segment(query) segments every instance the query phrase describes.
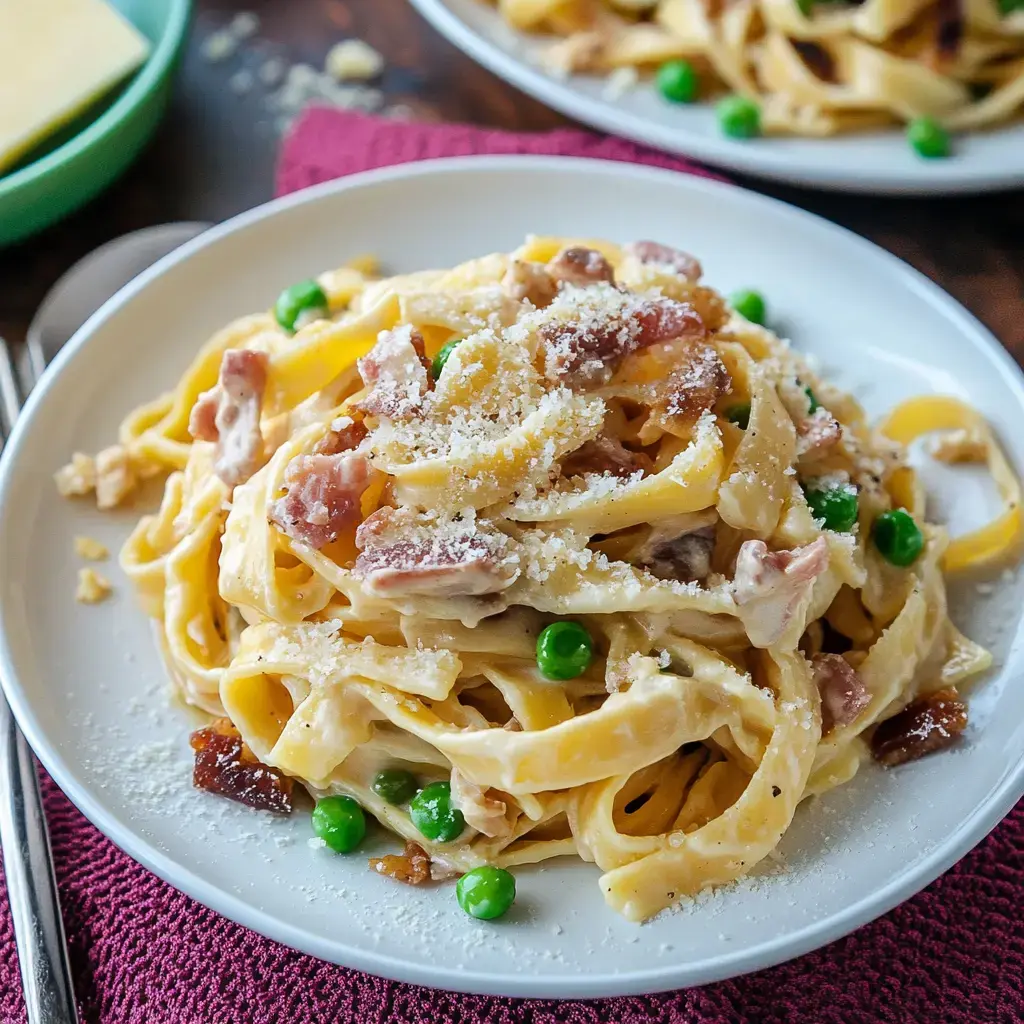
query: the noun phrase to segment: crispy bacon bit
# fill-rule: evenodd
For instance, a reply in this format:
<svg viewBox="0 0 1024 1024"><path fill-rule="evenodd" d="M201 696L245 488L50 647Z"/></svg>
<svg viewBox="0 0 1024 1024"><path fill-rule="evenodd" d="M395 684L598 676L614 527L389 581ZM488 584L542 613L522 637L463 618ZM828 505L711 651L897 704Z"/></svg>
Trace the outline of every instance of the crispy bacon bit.
<svg viewBox="0 0 1024 1024"><path fill-rule="evenodd" d="M803 598L808 595L816 577L827 569L829 562L829 550L825 537L818 537L813 543L793 550L770 551L762 540L751 540L744 542L738 553L734 578L734 598L751 643L756 647L768 648L780 640Z"/></svg>
<svg viewBox="0 0 1024 1024"><path fill-rule="evenodd" d="M562 381L573 387L587 387L607 383L624 358L640 349L675 339L702 340L707 333L701 318L692 305L665 298L643 300L627 316L608 316L605 320L587 323L551 321L540 329L540 334L546 345L546 371L549 378Z"/></svg>
<svg viewBox="0 0 1024 1024"><path fill-rule="evenodd" d="M703 581L711 572L711 560L715 542L715 526L707 526L669 539L652 536L641 556L641 561L645 568L659 579L680 581L686 583Z"/></svg>
<svg viewBox="0 0 1024 1024"><path fill-rule="evenodd" d="M690 357L688 362L673 369L662 386L658 387L658 405L663 414L687 423L696 423L700 416L722 398L729 394L732 388L731 377L715 349L707 345L690 346Z"/></svg>
<svg viewBox="0 0 1024 1024"><path fill-rule="evenodd" d="M395 419L407 419L417 416L421 411L432 385L430 362L426 357L423 337L408 324L380 333L372 350L357 362L358 370L366 386L373 385L373 389L360 405L368 414Z"/></svg>
<svg viewBox="0 0 1024 1024"><path fill-rule="evenodd" d="M819 407L815 412L797 424L797 456L806 461L815 461L825 456L842 438L842 429L840 424L826 409Z"/></svg>
<svg viewBox="0 0 1024 1024"><path fill-rule="evenodd" d="M491 791L471 782L456 769L452 770L451 777L451 794L453 803L461 810L468 825L482 834L492 838L502 838L511 837L512 827L508 819L506 802L487 795Z"/></svg>
<svg viewBox="0 0 1024 1024"><path fill-rule="evenodd" d="M317 550L336 540L346 528L356 525L361 518L360 500L374 472L363 455L344 453L333 455L299 455L291 460L285 472L286 494L269 505L267 517L287 535Z"/></svg>
<svg viewBox="0 0 1024 1024"><path fill-rule="evenodd" d="M558 292L558 285L545 266L539 263L528 261L514 260L501 281L503 291L507 296L517 301L528 301L537 308L543 308L549 305Z"/></svg>
<svg viewBox="0 0 1024 1024"><path fill-rule="evenodd" d="M221 718L191 734L190 743L195 753L193 783L196 788L221 795L258 809L287 815L292 809L293 780L275 768L267 766L257 760L233 724L226 718Z"/></svg>
<svg viewBox="0 0 1024 1024"><path fill-rule="evenodd" d="M335 455L355 449L368 434L367 427L360 421L355 421L345 415L332 421L329 432L318 442L313 446L312 455Z"/></svg>
<svg viewBox="0 0 1024 1024"><path fill-rule="evenodd" d="M263 440L260 430L260 419L267 375L268 357L266 353L247 349L229 349L222 357L217 386L199 396L191 412L189 427L192 436L199 440L217 442L214 470L227 486L234 486L248 479L259 467L263 454Z"/></svg>
<svg viewBox="0 0 1024 1024"><path fill-rule="evenodd" d="M567 456L561 463L561 473L563 477L583 476L591 474L608 474L619 477L628 477L638 471L650 471L654 468L650 458L642 453L635 453L624 447L619 439L602 434L596 438L586 442L578 449Z"/></svg>
<svg viewBox="0 0 1024 1024"><path fill-rule="evenodd" d="M682 250L656 242L647 240L641 240L627 244L624 249L644 264L654 264L671 268L674 272L694 283L700 279L703 273L701 264L696 258Z"/></svg>
<svg viewBox="0 0 1024 1024"><path fill-rule="evenodd" d="M501 592L518 576L517 558L507 556L505 537L495 532L485 532L472 520L438 520L403 509L384 507L371 514L357 529L356 543L361 552L354 567L355 575L362 578L367 591L378 598L398 598L417 595L440 597L477 596Z"/></svg>
<svg viewBox="0 0 1024 1024"><path fill-rule="evenodd" d="M600 251L584 247L569 247L562 250L548 262L547 268L552 278L559 283L570 286L583 287L600 282L614 283L614 270Z"/></svg>
<svg viewBox="0 0 1024 1024"><path fill-rule="evenodd" d="M870 697L861 678L845 658L838 654L816 654L812 660L814 676L821 699L822 733L827 735L834 727L851 724L870 702Z"/></svg>
<svg viewBox="0 0 1024 1024"><path fill-rule="evenodd" d="M431 880L431 860L425 850L415 842L407 841L403 853L399 855L389 855L379 858L373 858L368 861L371 870L409 885L420 885Z"/></svg>
<svg viewBox="0 0 1024 1024"><path fill-rule="evenodd" d="M875 730L871 743L873 757L887 767L897 766L953 744L968 724L968 711L955 688L949 688L916 700L896 715L882 722Z"/></svg>

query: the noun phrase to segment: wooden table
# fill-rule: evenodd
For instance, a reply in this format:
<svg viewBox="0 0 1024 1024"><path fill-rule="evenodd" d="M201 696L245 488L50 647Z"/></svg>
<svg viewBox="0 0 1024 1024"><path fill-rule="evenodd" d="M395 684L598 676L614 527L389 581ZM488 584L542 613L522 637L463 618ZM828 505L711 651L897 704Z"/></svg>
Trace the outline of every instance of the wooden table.
<svg viewBox="0 0 1024 1024"><path fill-rule="evenodd" d="M108 239L135 228L171 220L220 220L270 198L278 139L258 95L236 96L227 85L242 58L212 64L202 56L201 41L241 9L259 14L264 51L320 66L331 43L351 35L366 39L383 53L389 63L382 84L390 102L410 104L420 117L522 129L543 129L568 122L479 68L443 40L402 0L196 0L197 13L172 106L155 140L129 175L82 213L35 239L0 254L0 333L18 342L48 288L74 261ZM750 179L741 183L822 215L868 237L927 273L984 321L1020 361L1024 362L1024 192L965 199L921 200L853 197L788 188Z"/></svg>

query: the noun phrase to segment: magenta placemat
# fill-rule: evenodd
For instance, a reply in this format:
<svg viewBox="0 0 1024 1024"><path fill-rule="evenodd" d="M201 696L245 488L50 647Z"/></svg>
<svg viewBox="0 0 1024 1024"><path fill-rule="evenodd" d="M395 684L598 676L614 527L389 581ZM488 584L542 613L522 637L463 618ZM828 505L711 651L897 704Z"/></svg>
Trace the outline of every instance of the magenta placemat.
<svg viewBox="0 0 1024 1024"><path fill-rule="evenodd" d="M169 887L118 850L90 826L49 779L44 779L45 796L82 1018L88 1024L472 1024L773 1024L919 1024L1013 1024L1024 1020L1024 803L1017 808L978 848L919 896L850 936L799 960L727 983L654 996L595 1001L529 1001L455 995L384 981L301 955L231 923ZM550 153L642 162L699 174L704 170L630 143L570 130L524 135L468 127L395 123L329 111L312 111L301 121L283 147L277 190L282 193L355 171L413 160L479 153ZM25 1021L6 889L0 885L0 1024Z"/></svg>

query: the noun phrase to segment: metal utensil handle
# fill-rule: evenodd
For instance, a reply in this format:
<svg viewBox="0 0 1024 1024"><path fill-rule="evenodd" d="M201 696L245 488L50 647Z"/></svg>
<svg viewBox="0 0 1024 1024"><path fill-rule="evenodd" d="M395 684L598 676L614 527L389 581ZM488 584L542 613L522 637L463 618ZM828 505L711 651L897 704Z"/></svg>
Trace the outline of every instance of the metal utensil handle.
<svg viewBox="0 0 1024 1024"><path fill-rule="evenodd" d="M0 692L0 841L29 1024L78 1024L68 951L41 792L31 749L21 732L6 701ZM13 425L21 406L8 345L0 338L0 406L8 431Z"/></svg>

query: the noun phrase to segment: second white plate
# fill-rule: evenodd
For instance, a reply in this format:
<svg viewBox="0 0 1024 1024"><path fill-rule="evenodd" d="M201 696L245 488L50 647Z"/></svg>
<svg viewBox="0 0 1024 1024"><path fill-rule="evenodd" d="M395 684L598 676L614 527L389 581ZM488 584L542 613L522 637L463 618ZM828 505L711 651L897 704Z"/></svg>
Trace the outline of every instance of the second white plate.
<svg viewBox="0 0 1024 1024"><path fill-rule="evenodd" d="M244 214L185 245L126 288L77 333L34 393L0 465L0 677L20 723L48 771L82 811L123 849L175 886L239 923L324 959L397 979L453 989L533 997L596 997L700 984L766 966L834 940L916 892L982 839L1024 791L1024 659L1021 580L1013 572L983 595L970 582L956 591L955 621L996 653L998 669L971 693L971 728L958 748L887 773L868 765L851 784L800 808L774 862L752 879L696 900L643 926L627 923L604 905L595 866L569 859L518 872L520 898L510 917L495 923L474 922L459 909L450 885L421 892L371 874L364 858L393 845L379 836L357 855L342 857L306 846L312 832L306 814L279 821L191 788L188 734L196 719L166 698L167 684L151 631L124 577L111 565L116 594L92 608L74 603L74 535L94 535L116 551L138 512L109 515L56 497L51 474L76 450L94 451L109 443L126 411L172 385L207 336L236 315L267 307L282 286L369 251L396 272L447 266L491 250L509 251L530 231L618 240L655 237L698 253L710 283L724 290L758 286L769 296L774 326L822 360L822 372L858 395L874 415L910 394L937 391L962 396L985 410L1019 468L1024 462L1024 392L1019 371L990 335L937 287L878 248L813 216L733 187L646 167L552 158L471 158L412 165L329 183ZM959 476L956 501L941 503L955 529L978 517L984 498Z"/></svg>
<svg viewBox="0 0 1024 1024"><path fill-rule="evenodd" d="M603 79L579 75L563 80L543 70L538 59L543 41L508 27L495 8L479 0L409 0L429 22L459 48L500 77L562 113L608 132L735 171L796 184L841 191L877 194L940 195L1009 189L1024 185L1024 123L1019 122L989 132L957 136L954 155L948 159L926 161L916 156L899 129L826 138L764 138L746 141L730 139L721 133L713 109L707 104L679 106L666 103L647 82L617 98L609 99Z"/></svg>

